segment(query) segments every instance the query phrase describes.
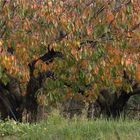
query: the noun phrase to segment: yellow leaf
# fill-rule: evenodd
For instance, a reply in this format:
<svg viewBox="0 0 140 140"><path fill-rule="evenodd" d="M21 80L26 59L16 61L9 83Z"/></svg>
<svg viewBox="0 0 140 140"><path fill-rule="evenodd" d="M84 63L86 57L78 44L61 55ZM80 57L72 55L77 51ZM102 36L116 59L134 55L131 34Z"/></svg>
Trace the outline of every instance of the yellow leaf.
<svg viewBox="0 0 140 140"><path fill-rule="evenodd" d="M3 46L3 42L4 44L3 40L0 40L0 47Z"/></svg>

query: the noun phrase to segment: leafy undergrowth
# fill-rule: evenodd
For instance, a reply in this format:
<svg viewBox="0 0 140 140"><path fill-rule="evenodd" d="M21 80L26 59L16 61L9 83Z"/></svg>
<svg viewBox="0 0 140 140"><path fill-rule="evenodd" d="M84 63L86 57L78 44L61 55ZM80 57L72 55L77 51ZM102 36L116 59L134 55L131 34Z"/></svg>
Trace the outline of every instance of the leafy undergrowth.
<svg viewBox="0 0 140 140"><path fill-rule="evenodd" d="M74 120L67 120L63 118L57 113L54 113L49 116L47 121L45 121L35 124L25 124L21 123L17 124L15 121L0 122L0 139L5 140L133 140L140 140L140 121L128 120L123 121L122 119L118 120L119 121L101 119L95 120L89 120L89 121L83 117L77 118L72 119Z"/></svg>

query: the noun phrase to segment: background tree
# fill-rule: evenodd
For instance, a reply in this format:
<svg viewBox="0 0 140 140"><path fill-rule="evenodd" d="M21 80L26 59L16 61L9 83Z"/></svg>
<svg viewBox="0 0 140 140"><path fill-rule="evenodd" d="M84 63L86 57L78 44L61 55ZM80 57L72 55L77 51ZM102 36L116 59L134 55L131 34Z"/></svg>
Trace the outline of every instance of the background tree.
<svg viewBox="0 0 140 140"><path fill-rule="evenodd" d="M135 94L139 94L140 67L139 62L139 45L137 42L140 40L139 35L139 5L138 0L117 2L118 1L88 1L84 0L74 1L56 1L52 0L48 1L33 2L24 0L16 1L1 1L0 4L0 39L0 79L4 84L8 84L9 80L7 75L11 75L19 80L22 86L27 87L26 92L26 108L32 114L37 111L38 104L48 104L54 101L69 99L75 96L81 99L85 102L91 102L96 101L104 115L116 117L118 116L131 96ZM32 108L32 102L35 111L31 112ZM107 100L111 98L111 102Z"/></svg>

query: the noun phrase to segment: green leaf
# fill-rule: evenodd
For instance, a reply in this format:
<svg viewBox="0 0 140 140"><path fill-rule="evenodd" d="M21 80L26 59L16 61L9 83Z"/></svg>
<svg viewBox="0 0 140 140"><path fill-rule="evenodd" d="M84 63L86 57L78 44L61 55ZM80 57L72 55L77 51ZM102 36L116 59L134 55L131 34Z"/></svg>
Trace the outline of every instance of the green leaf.
<svg viewBox="0 0 140 140"><path fill-rule="evenodd" d="M110 70L111 75L113 78L116 77L116 67L111 67Z"/></svg>

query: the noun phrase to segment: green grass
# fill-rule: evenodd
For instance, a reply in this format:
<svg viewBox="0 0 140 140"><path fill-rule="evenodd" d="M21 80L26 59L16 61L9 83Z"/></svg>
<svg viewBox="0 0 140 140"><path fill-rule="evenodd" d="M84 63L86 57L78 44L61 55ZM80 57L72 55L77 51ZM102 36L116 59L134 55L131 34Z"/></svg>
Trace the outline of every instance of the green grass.
<svg viewBox="0 0 140 140"><path fill-rule="evenodd" d="M83 117L79 119L75 118L72 120L67 120L59 116L58 113L54 113L49 116L47 121L42 122L35 124L30 125L26 123L27 124L17 124L16 122L12 121L5 122L0 122L0 140L133 140L140 140L140 121L128 120L123 121L122 119L118 120L119 121L101 119L95 120L91 120L89 121Z"/></svg>

